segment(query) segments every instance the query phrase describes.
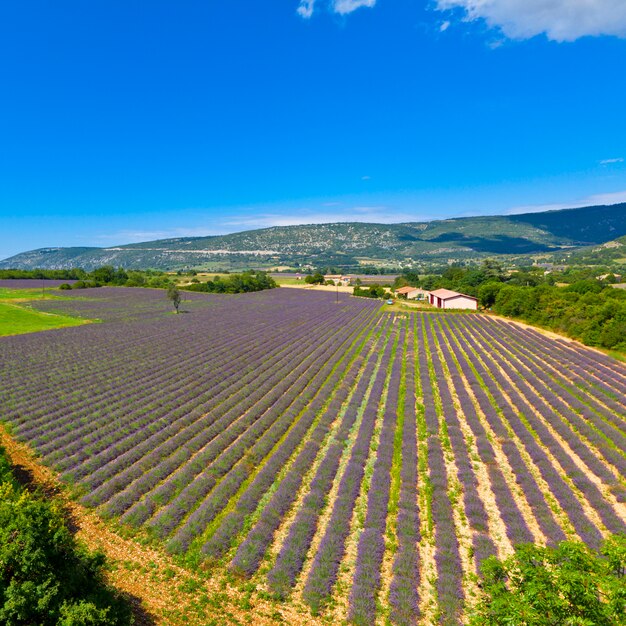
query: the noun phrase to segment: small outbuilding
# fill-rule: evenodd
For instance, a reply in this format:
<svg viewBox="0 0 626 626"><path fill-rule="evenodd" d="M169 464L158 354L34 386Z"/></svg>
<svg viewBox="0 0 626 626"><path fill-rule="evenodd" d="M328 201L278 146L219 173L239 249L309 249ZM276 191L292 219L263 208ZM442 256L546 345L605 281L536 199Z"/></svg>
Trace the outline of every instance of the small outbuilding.
<svg viewBox="0 0 626 626"><path fill-rule="evenodd" d="M395 290L395 292L398 295L404 296L409 300L427 300L429 292L418 288L409 286L401 287Z"/></svg>
<svg viewBox="0 0 626 626"><path fill-rule="evenodd" d="M429 293L429 303L434 306L445 309L470 309L477 310L478 306L478 300L474 297L447 289L438 289Z"/></svg>

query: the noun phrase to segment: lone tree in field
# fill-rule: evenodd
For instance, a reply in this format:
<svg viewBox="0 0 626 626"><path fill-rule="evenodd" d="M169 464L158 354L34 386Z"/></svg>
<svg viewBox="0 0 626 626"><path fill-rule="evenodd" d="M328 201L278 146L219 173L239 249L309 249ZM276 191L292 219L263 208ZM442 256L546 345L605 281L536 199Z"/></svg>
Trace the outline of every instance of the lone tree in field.
<svg viewBox="0 0 626 626"><path fill-rule="evenodd" d="M180 291L176 287L172 286L168 288L167 295L168 299L171 300L175 309L177 314L179 313L179 307L182 299Z"/></svg>

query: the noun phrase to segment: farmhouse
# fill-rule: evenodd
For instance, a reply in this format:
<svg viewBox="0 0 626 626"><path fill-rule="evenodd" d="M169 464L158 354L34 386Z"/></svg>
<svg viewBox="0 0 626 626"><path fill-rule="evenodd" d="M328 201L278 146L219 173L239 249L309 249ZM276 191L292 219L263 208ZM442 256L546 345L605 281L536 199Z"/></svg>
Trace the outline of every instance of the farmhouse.
<svg viewBox="0 0 626 626"><path fill-rule="evenodd" d="M324 274L324 280L328 282L328 281L332 281L335 285L348 286L351 280L349 276L340 275Z"/></svg>
<svg viewBox="0 0 626 626"><path fill-rule="evenodd" d="M426 300L428 297L429 292L418 288L409 286L399 288L394 292L398 295L406 296L407 299Z"/></svg>
<svg viewBox="0 0 626 626"><path fill-rule="evenodd" d="M472 309L476 310L478 307L478 302L476 298L450 290L444 289L439 289L429 293L429 303L439 308L448 309Z"/></svg>

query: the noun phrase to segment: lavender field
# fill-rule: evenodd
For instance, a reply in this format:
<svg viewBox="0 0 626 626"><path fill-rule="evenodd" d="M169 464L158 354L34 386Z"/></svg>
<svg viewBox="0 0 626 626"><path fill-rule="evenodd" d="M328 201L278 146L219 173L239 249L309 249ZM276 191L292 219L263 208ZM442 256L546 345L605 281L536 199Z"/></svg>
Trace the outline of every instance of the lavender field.
<svg viewBox="0 0 626 626"><path fill-rule="evenodd" d="M507 555L515 544L530 541L549 544L576 537L596 548L607 534L626 530L626 366L602 354L505 321L476 314L389 314L371 300L283 289L231 296L188 294L182 315L174 315L161 290L110 288L82 292L83 300L38 303L38 308L98 319L103 323L0 339L0 419L18 439L27 443L103 516L145 533L190 564L202 564L229 581L254 581L256 590L333 621L367 624L460 623L474 598L478 568L487 555Z"/></svg>

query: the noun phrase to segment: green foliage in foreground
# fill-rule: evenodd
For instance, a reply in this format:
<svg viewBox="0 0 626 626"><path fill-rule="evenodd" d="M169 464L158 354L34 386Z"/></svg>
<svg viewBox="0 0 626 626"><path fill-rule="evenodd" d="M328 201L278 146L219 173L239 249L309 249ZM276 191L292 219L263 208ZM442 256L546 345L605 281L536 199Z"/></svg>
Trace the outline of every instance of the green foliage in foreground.
<svg viewBox="0 0 626 626"><path fill-rule="evenodd" d="M483 563L482 597L470 621L471 626L617 626L626 624L626 536L614 536L605 542L599 554L579 542L563 542L555 548L543 547L531 544L518 546L514 555L501 562L493 555Z"/></svg>
<svg viewBox="0 0 626 626"><path fill-rule="evenodd" d="M252 292L278 287L277 283L266 273L255 271L251 271L238 274L231 274L225 277L215 276L213 280L202 283L194 283L183 288L189 291L216 293L226 293L230 294Z"/></svg>
<svg viewBox="0 0 626 626"><path fill-rule="evenodd" d="M91 553L78 544L67 527L62 510L58 502L20 488L14 478L4 451L0 447L0 624L11 626L55 625L60 626L120 626L133 623L129 605L107 585L103 575L106 560L101 553Z"/></svg>
<svg viewBox="0 0 626 626"><path fill-rule="evenodd" d="M61 315L40 312L27 308L12 304L4 303L0 302L0 336L14 335L70 326L75 326L87 323L87 320Z"/></svg>

